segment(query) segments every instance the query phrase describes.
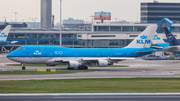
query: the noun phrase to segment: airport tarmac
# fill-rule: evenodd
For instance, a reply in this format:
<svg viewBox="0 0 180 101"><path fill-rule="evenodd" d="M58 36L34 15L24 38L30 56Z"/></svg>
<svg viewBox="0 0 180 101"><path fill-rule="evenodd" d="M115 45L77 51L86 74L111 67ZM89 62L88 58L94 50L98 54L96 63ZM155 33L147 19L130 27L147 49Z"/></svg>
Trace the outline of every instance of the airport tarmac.
<svg viewBox="0 0 180 101"><path fill-rule="evenodd" d="M126 96L128 95L121 96L117 96L109 95L101 96L97 95L91 96L93 95L87 96L83 95L77 96L72 95L66 96L47 96L49 95L45 96L41 96L35 95L37 96L2 96L1 95L0 100L5 101L13 101L11 100L16 101L61 101L59 100L64 101L179 101L180 97L179 95L165 95L167 96L161 95L149 95L143 96L145 95L136 96L138 95L134 96L132 95Z"/></svg>
<svg viewBox="0 0 180 101"><path fill-rule="evenodd" d="M89 70L94 70L94 72L90 72L84 73L85 72L68 74L63 74L37 75L2 75L0 76L0 80L24 80L43 79L69 79L88 78L126 78L145 77L180 77L180 60L146 60L138 59L137 57L137 59L121 61L120 62L115 64L116 65L127 65L130 67L89 67ZM17 70L21 70L21 67L19 66L6 66L6 64L16 63L6 58L6 55L8 54L0 54L0 70L4 71ZM65 70L68 68L66 67L34 67L26 66L27 71L28 70L45 69L50 69Z"/></svg>

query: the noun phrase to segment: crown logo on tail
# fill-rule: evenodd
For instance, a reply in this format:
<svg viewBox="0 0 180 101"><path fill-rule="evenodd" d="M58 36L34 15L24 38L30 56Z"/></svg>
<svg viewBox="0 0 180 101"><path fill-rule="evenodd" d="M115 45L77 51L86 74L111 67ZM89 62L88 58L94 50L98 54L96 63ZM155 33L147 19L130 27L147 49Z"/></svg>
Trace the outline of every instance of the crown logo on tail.
<svg viewBox="0 0 180 101"><path fill-rule="evenodd" d="M147 39L147 36L143 35L144 36L140 36L141 39Z"/></svg>

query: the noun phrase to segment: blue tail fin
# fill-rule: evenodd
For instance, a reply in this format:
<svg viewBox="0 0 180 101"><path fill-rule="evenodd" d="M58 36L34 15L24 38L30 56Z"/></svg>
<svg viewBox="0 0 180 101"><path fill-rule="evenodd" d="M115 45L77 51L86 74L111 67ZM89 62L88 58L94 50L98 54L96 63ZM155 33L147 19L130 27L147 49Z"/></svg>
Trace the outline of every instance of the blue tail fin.
<svg viewBox="0 0 180 101"><path fill-rule="evenodd" d="M170 45L171 46L180 45L180 44L176 38L174 36L168 29L167 27L163 27L168 41Z"/></svg>

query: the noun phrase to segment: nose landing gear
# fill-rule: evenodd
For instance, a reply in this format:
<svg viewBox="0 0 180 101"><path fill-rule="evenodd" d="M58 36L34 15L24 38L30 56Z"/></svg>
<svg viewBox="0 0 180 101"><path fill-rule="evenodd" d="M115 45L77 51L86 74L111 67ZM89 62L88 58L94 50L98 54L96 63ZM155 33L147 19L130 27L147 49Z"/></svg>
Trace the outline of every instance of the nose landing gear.
<svg viewBox="0 0 180 101"><path fill-rule="evenodd" d="M26 69L25 65L21 63L22 65L22 70L25 70Z"/></svg>

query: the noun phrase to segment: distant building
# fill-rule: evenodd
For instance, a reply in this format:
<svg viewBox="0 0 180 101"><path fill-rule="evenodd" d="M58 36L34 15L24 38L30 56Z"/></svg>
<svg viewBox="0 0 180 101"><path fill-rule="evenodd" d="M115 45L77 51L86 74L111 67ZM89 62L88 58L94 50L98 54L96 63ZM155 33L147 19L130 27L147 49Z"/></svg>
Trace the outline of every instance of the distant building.
<svg viewBox="0 0 180 101"><path fill-rule="evenodd" d="M76 29L91 29L92 24L90 23L84 22L84 20L75 19L71 18L67 18L69 19L63 20L63 27L66 28L70 28L73 29L71 28Z"/></svg>
<svg viewBox="0 0 180 101"><path fill-rule="evenodd" d="M52 13L52 0L41 0L41 28L43 28L47 29L52 27L51 19Z"/></svg>
<svg viewBox="0 0 180 101"><path fill-rule="evenodd" d="M169 18L172 22L176 23L174 22L180 22L180 3L159 3L156 1L153 3L141 3L141 23L156 23L160 21L160 20L164 18Z"/></svg>

